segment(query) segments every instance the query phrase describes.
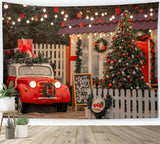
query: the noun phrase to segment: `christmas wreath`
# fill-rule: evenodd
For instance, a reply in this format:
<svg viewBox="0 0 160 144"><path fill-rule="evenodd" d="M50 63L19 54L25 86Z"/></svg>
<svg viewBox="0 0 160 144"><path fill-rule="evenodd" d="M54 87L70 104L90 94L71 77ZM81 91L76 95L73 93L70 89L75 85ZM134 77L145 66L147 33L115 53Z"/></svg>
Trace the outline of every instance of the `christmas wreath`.
<svg viewBox="0 0 160 144"><path fill-rule="evenodd" d="M55 86L51 83L48 82L44 87L43 90L43 94L47 97L54 97L56 92L56 90ZM54 93L52 94L48 94L46 91L47 86L49 89L52 87L54 88Z"/></svg>
<svg viewBox="0 0 160 144"><path fill-rule="evenodd" d="M97 51L99 53L104 53L106 50L108 42L104 39L102 38L98 39L95 43L92 44L96 47L94 47L95 51ZM103 45L103 47L102 45L100 50L99 46L99 42L100 44L102 41Z"/></svg>
<svg viewBox="0 0 160 144"><path fill-rule="evenodd" d="M88 109L90 109L91 112L94 113L94 114L97 120L98 119L102 119L102 118L105 114L107 110L111 107L112 103L112 98L109 94L108 92L105 99L104 98L105 103L105 107L104 110L99 113L95 113L92 109L92 104L94 95L93 97L93 90L89 96L87 103ZM102 99L104 97L103 90L102 91Z"/></svg>

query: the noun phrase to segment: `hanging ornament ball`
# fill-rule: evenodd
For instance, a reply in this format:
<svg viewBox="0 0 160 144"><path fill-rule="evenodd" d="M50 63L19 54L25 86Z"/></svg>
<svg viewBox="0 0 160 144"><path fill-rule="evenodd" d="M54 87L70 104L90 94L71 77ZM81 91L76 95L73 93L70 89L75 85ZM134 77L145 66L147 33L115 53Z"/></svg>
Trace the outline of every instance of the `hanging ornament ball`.
<svg viewBox="0 0 160 144"><path fill-rule="evenodd" d="M114 61L115 62L117 62L116 58Z"/></svg>
<svg viewBox="0 0 160 144"><path fill-rule="evenodd" d="M107 58L109 58L109 55L107 55Z"/></svg>
<svg viewBox="0 0 160 144"><path fill-rule="evenodd" d="M119 23L122 23L122 21L119 21Z"/></svg>
<svg viewBox="0 0 160 144"><path fill-rule="evenodd" d="M124 18L125 17L128 15L124 14Z"/></svg>
<svg viewBox="0 0 160 144"><path fill-rule="evenodd" d="M125 36L124 32L122 35Z"/></svg>
<svg viewBox="0 0 160 144"><path fill-rule="evenodd" d="M127 54L123 53L122 56L125 56Z"/></svg>
<svg viewBox="0 0 160 144"><path fill-rule="evenodd" d="M116 37L119 38L119 35Z"/></svg>
<svg viewBox="0 0 160 144"><path fill-rule="evenodd" d="M107 63L110 63L110 60L107 60Z"/></svg>
<svg viewBox="0 0 160 144"><path fill-rule="evenodd" d="M129 44L132 42L128 41Z"/></svg>
<svg viewBox="0 0 160 144"><path fill-rule="evenodd" d="M128 57L128 61L129 60L132 58Z"/></svg>
<svg viewBox="0 0 160 144"><path fill-rule="evenodd" d="M127 78L130 79L130 75L128 75Z"/></svg>
<svg viewBox="0 0 160 144"><path fill-rule="evenodd" d="M120 26L123 27L123 25Z"/></svg>
<svg viewBox="0 0 160 144"><path fill-rule="evenodd" d="M119 53L116 54L119 55Z"/></svg>
<svg viewBox="0 0 160 144"><path fill-rule="evenodd" d="M138 58L138 56L135 57Z"/></svg>
<svg viewBox="0 0 160 144"><path fill-rule="evenodd" d="M138 68L139 66L137 63L136 67Z"/></svg>
<svg viewBox="0 0 160 144"><path fill-rule="evenodd" d="M114 52L118 51L116 50L115 48Z"/></svg>
<svg viewBox="0 0 160 144"><path fill-rule="evenodd" d="M109 88L112 88L112 84L110 82L108 85Z"/></svg>
<svg viewBox="0 0 160 144"><path fill-rule="evenodd" d="M123 67L125 67L125 64L123 64Z"/></svg>
<svg viewBox="0 0 160 144"><path fill-rule="evenodd" d="M131 36L134 36L134 34L131 34Z"/></svg>
<svg viewBox="0 0 160 144"><path fill-rule="evenodd" d="M119 79L120 83L122 80L123 79Z"/></svg>
<svg viewBox="0 0 160 144"><path fill-rule="evenodd" d="M129 19L128 22L131 22L133 20Z"/></svg>
<svg viewBox="0 0 160 144"><path fill-rule="evenodd" d="M133 26L133 23L130 24Z"/></svg>
<svg viewBox="0 0 160 144"><path fill-rule="evenodd" d="M118 76L119 75L122 73L118 72Z"/></svg>
<svg viewBox="0 0 160 144"><path fill-rule="evenodd" d="M139 79L142 80L142 78Z"/></svg>
<svg viewBox="0 0 160 144"><path fill-rule="evenodd" d="M111 61L111 65L112 64L115 62Z"/></svg>
<svg viewBox="0 0 160 144"><path fill-rule="evenodd" d="M124 43L127 43L125 40Z"/></svg>
<svg viewBox="0 0 160 144"><path fill-rule="evenodd" d="M131 82L134 80L130 79L130 83Z"/></svg>
<svg viewBox="0 0 160 144"><path fill-rule="evenodd" d="M121 49L125 48L123 47L122 45Z"/></svg>
<svg viewBox="0 0 160 144"><path fill-rule="evenodd" d="M133 49L129 49L130 53L132 50Z"/></svg>
<svg viewBox="0 0 160 144"><path fill-rule="evenodd" d="M143 53L139 53L140 57L142 54Z"/></svg>
<svg viewBox="0 0 160 144"><path fill-rule="evenodd" d="M110 77L108 77L108 80L110 80Z"/></svg>

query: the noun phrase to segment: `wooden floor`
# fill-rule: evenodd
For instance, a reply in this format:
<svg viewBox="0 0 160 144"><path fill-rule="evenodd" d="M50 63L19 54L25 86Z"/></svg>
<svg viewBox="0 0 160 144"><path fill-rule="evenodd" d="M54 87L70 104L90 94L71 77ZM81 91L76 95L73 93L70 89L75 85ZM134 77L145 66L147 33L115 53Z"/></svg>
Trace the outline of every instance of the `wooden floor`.
<svg viewBox="0 0 160 144"><path fill-rule="evenodd" d="M160 126L136 126L138 127L132 126L65 126L61 127L57 126L29 126L29 136L26 138L17 138L10 140L5 139L5 135L4 126L0 135L0 144L160 144Z"/></svg>

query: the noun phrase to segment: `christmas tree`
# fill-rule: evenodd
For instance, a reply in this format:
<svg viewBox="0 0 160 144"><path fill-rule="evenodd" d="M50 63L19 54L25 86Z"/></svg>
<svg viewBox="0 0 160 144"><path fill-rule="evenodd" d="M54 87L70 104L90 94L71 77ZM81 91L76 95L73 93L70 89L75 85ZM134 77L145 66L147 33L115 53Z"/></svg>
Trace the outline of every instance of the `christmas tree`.
<svg viewBox="0 0 160 144"><path fill-rule="evenodd" d="M76 66L75 64L76 70L75 68L75 73L81 73L81 58L80 58L82 55L82 49L81 48L82 40L79 38L78 37L77 45L76 49L77 48L76 52L76 56L77 56L75 60L76 62Z"/></svg>
<svg viewBox="0 0 160 144"><path fill-rule="evenodd" d="M121 18L117 26L115 34L112 38L112 44L111 48L114 50L107 54L105 63L104 64L105 69L104 73L105 79L105 86L109 88L120 88L127 89L140 88L142 89L146 87L145 81L144 80L144 76L142 70L144 68L145 58L144 53L139 47L138 49L135 43L135 39L132 28L133 24L131 18L130 20L130 15L128 11L125 11L122 15L121 13Z"/></svg>

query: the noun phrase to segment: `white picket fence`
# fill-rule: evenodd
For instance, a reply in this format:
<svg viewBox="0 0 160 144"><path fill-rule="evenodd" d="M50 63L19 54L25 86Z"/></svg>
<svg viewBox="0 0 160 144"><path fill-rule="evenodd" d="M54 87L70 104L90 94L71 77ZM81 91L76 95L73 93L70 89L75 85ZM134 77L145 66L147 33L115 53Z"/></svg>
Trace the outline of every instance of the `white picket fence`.
<svg viewBox="0 0 160 144"><path fill-rule="evenodd" d="M55 78L60 80L61 82L65 84L66 82L66 47L65 45L61 45L55 44L57 45L51 44L33 44L32 47L33 52L38 55L39 52L43 54L44 54L45 57L51 58L51 61L56 64L55 74Z"/></svg>
<svg viewBox="0 0 160 144"><path fill-rule="evenodd" d="M157 118L158 116L158 98L156 94L155 95L155 90L147 90L147 89L143 91L141 89L137 90L133 89L134 90L126 89L128 90L120 89L121 90L117 89L113 90L114 89L109 89L109 94L111 95L112 99L112 105L110 109L110 111L108 115L108 118L112 119L116 119L135 118ZM101 97L102 89L98 89L98 95L96 95L96 89L93 89L94 100L95 98ZM108 90L106 89L105 88L103 92L104 94L104 98L106 97Z"/></svg>

